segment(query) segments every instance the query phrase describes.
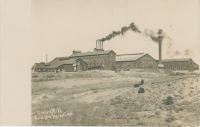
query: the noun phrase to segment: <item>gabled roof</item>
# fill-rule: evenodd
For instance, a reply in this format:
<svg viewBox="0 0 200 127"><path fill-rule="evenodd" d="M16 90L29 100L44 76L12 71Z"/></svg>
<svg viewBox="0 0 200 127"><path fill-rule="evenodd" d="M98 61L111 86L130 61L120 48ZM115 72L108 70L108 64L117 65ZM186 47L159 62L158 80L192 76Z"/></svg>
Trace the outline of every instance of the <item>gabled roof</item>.
<svg viewBox="0 0 200 127"><path fill-rule="evenodd" d="M111 52L115 52L112 50L108 50L104 51L98 51L90 52L86 52L73 54L69 57L76 57L87 56L100 55L109 54Z"/></svg>
<svg viewBox="0 0 200 127"><path fill-rule="evenodd" d="M45 67L45 63L43 62L39 63L35 63L32 68L41 68Z"/></svg>
<svg viewBox="0 0 200 127"><path fill-rule="evenodd" d="M142 53L138 53L136 54L124 54L118 55L116 56L116 60L117 62L128 61L135 61L144 56L148 54Z"/></svg>
<svg viewBox="0 0 200 127"><path fill-rule="evenodd" d="M56 68L64 64L69 64L70 65L75 63L79 58L68 58L67 60L67 57L56 57L56 58L52 60L52 61L45 64L46 63L37 63L35 64L35 68ZM64 58L66 59L63 59Z"/></svg>
<svg viewBox="0 0 200 127"><path fill-rule="evenodd" d="M193 58L180 58L178 59L163 59L162 61L163 63L172 62L186 62L190 61L194 64L198 66L200 66L191 59ZM158 61L158 60L157 59L157 61Z"/></svg>
<svg viewBox="0 0 200 127"><path fill-rule="evenodd" d="M54 60L49 63L47 64L49 64L48 68L56 68L64 64L71 64L75 63L77 59L75 58L64 59L60 58L55 58Z"/></svg>
<svg viewBox="0 0 200 127"><path fill-rule="evenodd" d="M179 59L163 59L162 62L183 62L190 61L192 59L190 58L181 58Z"/></svg>

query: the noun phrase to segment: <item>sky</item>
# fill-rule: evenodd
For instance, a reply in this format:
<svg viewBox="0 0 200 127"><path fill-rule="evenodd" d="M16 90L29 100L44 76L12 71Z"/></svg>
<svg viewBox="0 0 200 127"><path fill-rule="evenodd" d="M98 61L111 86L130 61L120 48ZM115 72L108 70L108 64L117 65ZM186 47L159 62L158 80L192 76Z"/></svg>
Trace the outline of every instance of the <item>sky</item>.
<svg viewBox="0 0 200 127"><path fill-rule="evenodd" d="M92 51L95 46L96 40L106 36L115 30L120 30L122 26L128 26L132 21L138 26L140 30L149 29L156 32L160 29L163 29L167 37L163 43L163 58L192 58L200 64L200 58L198 57L200 53L200 35L199 37L200 29L200 2L197 0L33 0L32 2L33 40L34 48L38 48L34 55L35 62L45 61L45 54L48 54L48 60L51 60L56 57L61 56L67 56L71 54L72 50ZM139 34L129 31L123 36L119 36L104 43L104 49L106 50L113 49L117 54L130 53L137 53L139 52L148 53L157 59L158 57L158 45L149 38L141 34Z"/></svg>

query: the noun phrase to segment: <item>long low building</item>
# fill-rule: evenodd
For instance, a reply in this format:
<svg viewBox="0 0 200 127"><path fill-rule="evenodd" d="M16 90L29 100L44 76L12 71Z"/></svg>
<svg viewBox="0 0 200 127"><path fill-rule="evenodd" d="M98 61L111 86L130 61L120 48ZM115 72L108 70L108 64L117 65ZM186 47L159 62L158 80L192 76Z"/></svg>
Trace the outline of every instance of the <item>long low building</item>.
<svg viewBox="0 0 200 127"><path fill-rule="evenodd" d="M184 58L180 59L164 59L162 60L162 64L163 64L165 69L176 70L191 70L191 71L195 70L199 70L199 65L196 63L190 58Z"/></svg>
<svg viewBox="0 0 200 127"><path fill-rule="evenodd" d="M58 57L56 58L50 62L48 63L36 63L32 68L32 72L71 72L84 71L88 69L88 64L86 62L79 58L72 58L62 57Z"/></svg>
<svg viewBox="0 0 200 127"><path fill-rule="evenodd" d="M125 70L141 68L151 69L158 68L158 61L148 54L144 53L128 54L124 54L116 55L116 54L113 50L109 50L105 51L100 49L96 49L92 52L89 52L73 51L71 55L66 57L57 57L51 61L47 63L37 63L32 67L32 71L35 72L73 72L89 70L95 69L108 70L121 70L121 69ZM163 59L162 62L163 66L164 64L164 69L177 70L199 70L199 65L194 62L191 58L186 58L188 59Z"/></svg>
<svg viewBox="0 0 200 127"><path fill-rule="evenodd" d="M156 60L153 57L148 54L142 53L139 53L135 54L125 54L117 55L116 58L116 66L117 68L126 69L144 68L157 68L158 65Z"/></svg>
<svg viewBox="0 0 200 127"><path fill-rule="evenodd" d="M59 71L71 72L82 71L95 69L108 70L113 70L114 68L116 57L116 53L112 50L107 50L107 51L96 49L92 52L89 52L73 51L71 55L67 57L58 57L48 63L37 63L32 67L32 71L35 72L61 72Z"/></svg>

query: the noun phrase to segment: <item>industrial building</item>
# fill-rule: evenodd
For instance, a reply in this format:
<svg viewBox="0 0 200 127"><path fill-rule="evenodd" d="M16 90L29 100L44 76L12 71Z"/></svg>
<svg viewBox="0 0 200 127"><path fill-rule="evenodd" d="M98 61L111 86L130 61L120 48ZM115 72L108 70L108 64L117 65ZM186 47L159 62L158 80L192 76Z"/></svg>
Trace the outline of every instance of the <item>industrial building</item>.
<svg viewBox="0 0 200 127"><path fill-rule="evenodd" d="M174 70L189 70L193 71L195 70L199 70L199 65L196 63L190 58L186 58L182 59L164 59L162 60L162 64L163 64L165 69Z"/></svg>
<svg viewBox="0 0 200 127"><path fill-rule="evenodd" d="M103 42L101 41L96 41L96 48L94 48L94 51L87 52L83 52L75 50L74 50L70 56L66 57L58 57L51 61L47 63L37 63L32 67L32 71L35 72L74 72L90 70L96 69L103 70L119 70L121 69L126 70L140 68L145 68L152 69L152 68L176 70L199 70L199 65L194 62L191 58L187 59L162 59L162 40L161 38L158 42L159 46L158 52L159 58L160 59L156 60L151 56L148 54L143 53L131 54L126 54L116 55L116 53L112 50L103 50Z"/></svg>
<svg viewBox="0 0 200 127"><path fill-rule="evenodd" d="M143 53L139 53L137 54L125 54L117 55L116 58L116 67L119 68L127 70L131 69L140 68L157 68L158 64L156 60L151 56L148 54Z"/></svg>
<svg viewBox="0 0 200 127"><path fill-rule="evenodd" d="M70 56L66 57L58 57L51 61L47 63L37 63L32 67L32 71L35 72L64 72L73 72L89 70L95 69L108 70L113 70L115 64L116 54L113 50L108 50L106 51L98 49L94 49L94 51L92 52L86 52L76 51L74 50Z"/></svg>
<svg viewBox="0 0 200 127"><path fill-rule="evenodd" d="M32 71L35 72L75 72L84 71L88 69L88 64L86 62L79 58L74 58L62 57L58 57L56 58L50 62L48 63L37 63L32 67Z"/></svg>
<svg viewBox="0 0 200 127"><path fill-rule="evenodd" d="M73 51L71 55L67 57L57 57L51 61L47 63L41 62L42 63L37 63L32 67L32 71L35 72L76 72L90 70L96 69L103 70L117 70L115 69L121 70L138 69L136 68L145 69L152 69L159 68L158 64L162 64L163 65L163 69L176 70L189 70L193 71L195 70L199 70L199 65L192 60L191 58L183 59L162 59L159 63L159 60L155 60L153 57L148 54L143 53L131 54L122 54L116 55L116 53L112 50L107 50L107 51L95 49L93 52L89 52Z"/></svg>
<svg viewBox="0 0 200 127"><path fill-rule="evenodd" d="M80 58L85 61L88 65L88 70L97 69L108 70L112 70L115 64L116 57L116 53L112 50L106 50L106 51L98 49L94 49L94 51L92 52L87 52L73 51L72 55L68 57L73 58Z"/></svg>

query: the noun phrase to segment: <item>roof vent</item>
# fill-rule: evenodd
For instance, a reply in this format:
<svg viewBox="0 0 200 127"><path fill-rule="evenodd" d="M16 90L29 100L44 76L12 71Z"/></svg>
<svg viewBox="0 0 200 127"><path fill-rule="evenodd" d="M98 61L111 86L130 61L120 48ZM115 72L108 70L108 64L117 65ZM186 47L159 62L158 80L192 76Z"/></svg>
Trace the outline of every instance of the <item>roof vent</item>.
<svg viewBox="0 0 200 127"><path fill-rule="evenodd" d="M94 48L94 52L105 51L102 49Z"/></svg>
<svg viewBox="0 0 200 127"><path fill-rule="evenodd" d="M78 54L82 52L79 50L73 50L73 54Z"/></svg>

